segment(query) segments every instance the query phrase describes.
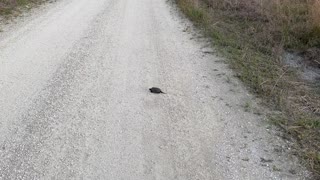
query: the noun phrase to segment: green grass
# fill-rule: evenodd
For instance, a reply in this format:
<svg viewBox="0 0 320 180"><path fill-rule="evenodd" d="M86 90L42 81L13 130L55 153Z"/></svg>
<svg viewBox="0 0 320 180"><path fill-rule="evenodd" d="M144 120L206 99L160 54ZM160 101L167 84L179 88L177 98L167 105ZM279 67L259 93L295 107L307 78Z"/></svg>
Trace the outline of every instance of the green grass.
<svg viewBox="0 0 320 180"><path fill-rule="evenodd" d="M18 12L16 10L19 8L27 6L28 5L32 5L30 6L44 2L44 0L0 0L0 4L2 4L5 6L1 7L0 8L0 15L3 16L11 16L14 12Z"/></svg>
<svg viewBox="0 0 320 180"><path fill-rule="evenodd" d="M31 1L25 0L17 0L17 4L20 5L25 5L29 3Z"/></svg>
<svg viewBox="0 0 320 180"><path fill-rule="evenodd" d="M11 14L12 10L12 8L4 8L0 9L0 15L5 15L6 16Z"/></svg>

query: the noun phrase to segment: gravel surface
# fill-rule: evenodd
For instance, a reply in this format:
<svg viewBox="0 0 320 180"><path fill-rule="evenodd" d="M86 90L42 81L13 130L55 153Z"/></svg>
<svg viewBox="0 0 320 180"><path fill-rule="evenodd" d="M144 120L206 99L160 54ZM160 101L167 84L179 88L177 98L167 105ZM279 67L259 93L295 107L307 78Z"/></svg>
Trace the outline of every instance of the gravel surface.
<svg viewBox="0 0 320 180"><path fill-rule="evenodd" d="M256 105L256 101L233 75L221 58L216 57L213 50L208 47L208 43L195 32L189 22L183 18L172 4L163 0L60 0L34 12L8 28L0 36L0 179L143 179L219 180L226 179L243 180L254 179L307 179L308 173L290 153L290 144L281 139L265 120L264 112ZM151 94L148 89L153 86L161 88L167 94Z"/></svg>

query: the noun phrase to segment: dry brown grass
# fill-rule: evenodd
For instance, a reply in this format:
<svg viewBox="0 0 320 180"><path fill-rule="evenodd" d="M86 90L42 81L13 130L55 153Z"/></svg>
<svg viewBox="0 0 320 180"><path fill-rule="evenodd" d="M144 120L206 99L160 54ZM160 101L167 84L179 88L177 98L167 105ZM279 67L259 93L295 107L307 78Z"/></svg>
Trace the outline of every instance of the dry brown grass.
<svg viewBox="0 0 320 180"><path fill-rule="evenodd" d="M203 28L205 33L214 40L213 43L220 51L224 55L230 60L231 67L238 73L238 77L243 81L259 96L263 98L268 106L273 108L282 112L280 116L275 116L271 118L273 122L283 128L287 134L297 139L298 154L309 163L311 169L316 173L320 174L320 98L319 89L315 89L299 78L293 69L287 65L283 63L284 52L288 51L303 54L316 68L320 55L320 0L176 0L183 12L195 22L195 24Z"/></svg>
<svg viewBox="0 0 320 180"><path fill-rule="evenodd" d="M306 41L314 37L309 37L310 35L314 36L319 34L311 34L315 31L320 28L320 1L316 0L202 0L202 1L206 2L209 6L216 9L225 10L225 12L233 12L235 16L246 19L255 19L264 18L259 20L268 21L269 28L268 32L275 31L282 31L282 33L293 33L299 36L305 36L303 37L298 37ZM284 43L288 45L294 47L298 44L302 45L294 39L290 39L294 41ZM198 5L201 0L194 0ZM305 42L303 44L305 45L309 42ZM289 39L286 41L291 41Z"/></svg>
<svg viewBox="0 0 320 180"><path fill-rule="evenodd" d="M320 26L320 1L314 1L312 4L311 2L309 6L310 10L310 18L313 25L315 27L319 28Z"/></svg>

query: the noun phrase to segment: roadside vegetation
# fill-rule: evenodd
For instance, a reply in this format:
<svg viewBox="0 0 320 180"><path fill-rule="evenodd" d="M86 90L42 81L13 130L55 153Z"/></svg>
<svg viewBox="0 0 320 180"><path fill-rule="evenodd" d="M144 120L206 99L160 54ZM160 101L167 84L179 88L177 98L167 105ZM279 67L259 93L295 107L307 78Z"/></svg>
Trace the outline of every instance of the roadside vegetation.
<svg viewBox="0 0 320 180"><path fill-rule="evenodd" d="M298 68L292 66L286 62L289 53L293 59L301 59L299 66L309 67L320 71L320 1L316 0L176 0L177 4L186 15L194 22L196 26L200 27L208 37L212 38L212 42L216 49L230 62L230 66L234 69L237 75L243 82L249 86L251 90L264 100L265 105L269 107L277 113L270 114L270 120L284 130L287 138L294 138L296 142L295 153L303 159L303 160L316 175L320 175L320 79L307 80L301 77Z"/></svg>
<svg viewBox="0 0 320 180"><path fill-rule="evenodd" d="M0 15L3 16L11 16L11 15L19 13L19 9L24 8L30 8L35 5L36 5L45 1L46 0L0 0Z"/></svg>

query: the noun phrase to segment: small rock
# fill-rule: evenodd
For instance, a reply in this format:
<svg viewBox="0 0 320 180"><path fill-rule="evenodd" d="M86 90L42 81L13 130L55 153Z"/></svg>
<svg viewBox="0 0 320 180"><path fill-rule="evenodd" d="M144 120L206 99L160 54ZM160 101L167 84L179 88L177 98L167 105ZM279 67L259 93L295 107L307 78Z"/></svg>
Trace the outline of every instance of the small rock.
<svg viewBox="0 0 320 180"><path fill-rule="evenodd" d="M296 170L292 169L290 169L289 172L290 173L294 175L297 174Z"/></svg>
<svg viewBox="0 0 320 180"><path fill-rule="evenodd" d="M272 163L274 161L270 159L260 158L260 162L265 163Z"/></svg>
<svg viewBox="0 0 320 180"><path fill-rule="evenodd" d="M244 161L249 161L249 158L243 158L245 159L241 159Z"/></svg>

